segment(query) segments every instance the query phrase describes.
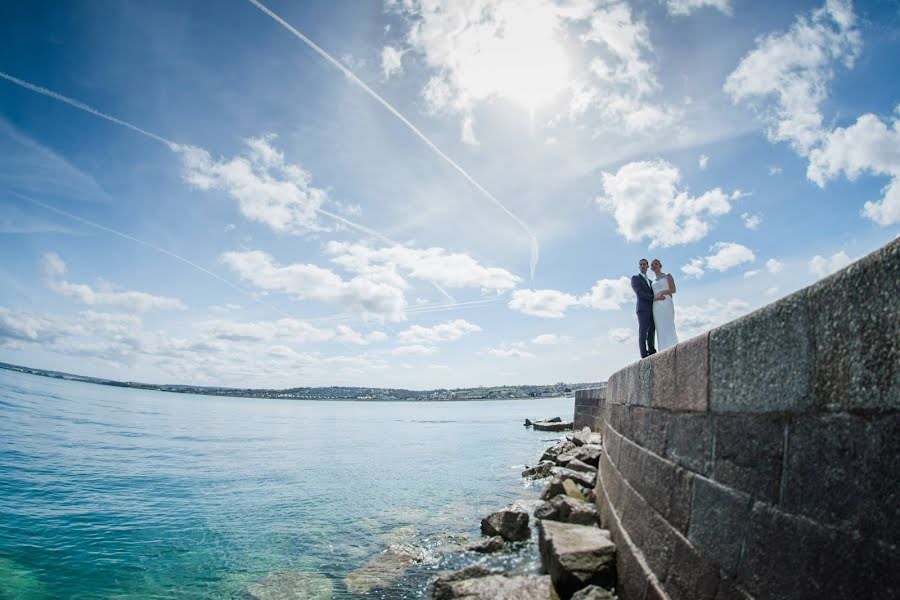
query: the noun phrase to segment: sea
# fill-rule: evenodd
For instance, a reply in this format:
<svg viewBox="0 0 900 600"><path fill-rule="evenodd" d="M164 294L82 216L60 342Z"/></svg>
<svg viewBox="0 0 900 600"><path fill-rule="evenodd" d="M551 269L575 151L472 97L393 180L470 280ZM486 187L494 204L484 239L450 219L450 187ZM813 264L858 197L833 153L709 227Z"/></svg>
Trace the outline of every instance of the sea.
<svg viewBox="0 0 900 600"><path fill-rule="evenodd" d="M572 417L573 398L437 402L312 401L201 396L102 386L0 370L0 599L283 599L428 598L428 581L441 572L477 563L523 573L536 572L537 558L533 543L491 556L462 551L464 544L479 539L481 518L512 503L536 499L541 485L523 480L519 471L562 435L523 428L525 418Z"/></svg>

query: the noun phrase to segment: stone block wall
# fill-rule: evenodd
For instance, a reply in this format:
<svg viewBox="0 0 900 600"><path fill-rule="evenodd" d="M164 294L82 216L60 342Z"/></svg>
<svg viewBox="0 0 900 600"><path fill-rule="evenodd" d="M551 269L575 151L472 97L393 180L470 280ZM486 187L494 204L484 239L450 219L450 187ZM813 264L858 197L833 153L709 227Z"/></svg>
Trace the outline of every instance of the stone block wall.
<svg viewBox="0 0 900 600"><path fill-rule="evenodd" d="M597 501L604 527L611 529L618 548L619 594L623 600L675 599L679 600L885 598L900 596L900 244L898 240L823 281L742 318L611 374L607 389L578 391L575 406L575 425L602 432L605 448L597 484Z"/></svg>

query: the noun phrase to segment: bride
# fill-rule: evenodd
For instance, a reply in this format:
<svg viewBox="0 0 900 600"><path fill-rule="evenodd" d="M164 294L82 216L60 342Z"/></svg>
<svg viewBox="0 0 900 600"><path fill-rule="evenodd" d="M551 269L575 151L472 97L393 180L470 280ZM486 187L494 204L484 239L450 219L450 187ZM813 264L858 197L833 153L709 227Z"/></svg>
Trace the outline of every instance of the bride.
<svg viewBox="0 0 900 600"><path fill-rule="evenodd" d="M673 294L677 291L672 274L662 273L662 262L658 259L654 259L651 264L651 268L656 277L652 287L655 297L652 307L653 317L656 329L657 341L657 349L662 350L678 343L678 338L675 328L674 315L675 317Z"/></svg>

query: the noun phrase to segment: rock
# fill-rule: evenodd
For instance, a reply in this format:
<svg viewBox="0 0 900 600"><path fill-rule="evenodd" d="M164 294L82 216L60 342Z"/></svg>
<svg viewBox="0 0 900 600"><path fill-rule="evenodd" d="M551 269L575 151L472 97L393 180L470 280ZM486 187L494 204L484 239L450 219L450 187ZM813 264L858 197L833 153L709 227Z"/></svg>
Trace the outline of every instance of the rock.
<svg viewBox="0 0 900 600"><path fill-rule="evenodd" d="M586 428L570 436L571 440L576 446L593 445L602 445L602 434L593 432Z"/></svg>
<svg viewBox="0 0 900 600"><path fill-rule="evenodd" d="M612 586L615 582L615 559L616 545L611 541L609 531L590 526L568 524L550 520L541 520L538 525L539 533L539 547L543 569L549 573L555 587L561 598L568 598L577 591L589 585Z"/></svg>
<svg viewBox="0 0 900 600"><path fill-rule="evenodd" d="M540 461L548 460L553 461L561 454L565 453L575 448L575 444L567 439L549 448L544 452L540 459Z"/></svg>
<svg viewBox="0 0 900 600"><path fill-rule="evenodd" d="M557 464L552 461L541 461L538 465L531 467L526 467L526 469L522 471L522 477L529 479L541 479L550 476L550 469Z"/></svg>
<svg viewBox="0 0 900 600"><path fill-rule="evenodd" d="M557 495L534 510L534 516L539 519L546 519L568 523L592 526L598 525L599 516L595 507L587 502L580 501L567 495Z"/></svg>
<svg viewBox="0 0 900 600"><path fill-rule="evenodd" d="M525 427L530 427L532 426L532 422L531 420L526 418L524 424Z"/></svg>
<svg viewBox="0 0 900 600"><path fill-rule="evenodd" d="M576 458L576 454L571 450L567 452L559 455L554 459L555 465L564 467L568 465L568 463Z"/></svg>
<svg viewBox="0 0 900 600"><path fill-rule="evenodd" d="M534 422L532 426L535 431L564 431L572 429L574 424L570 421L566 422L545 421L541 422Z"/></svg>
<svg viewBox="0 0 900 600"><path fill-rule="evenodd" d="M450 583L448 587L449 595L433 596L435 600L546 600L551 599L551 581L549 576L528 575L508 577L501 575L491 575L483 577L472 578Z"/></svg>
<svg viewBox="0 0 900 600"><path fill-rule="evenodd" d="M500 536L493 536L468 545L466 550L482 553L492 553L504 548L504 539Z"/></svg>
<svg viewBox="0 0 900 600"><path fill-rule="evenodd" d="M586 501L587 497L585 489L580 486L570 479L565 479L563 482L563 487L566 495L580 501Z"/></svg>
<svg viewBox="0 0 900 600"><path fill-rule="evenodd" d="M571 598L571 600L617 600L617 597L613 593L606 589L594 585L590 585L576 592Z"/></svg>
<svg viewBox="0 0 900 600"><path fill-rule="evenodd" d="M592 466L597 467L599 463L599 459L602 453L602 445L586 444L570 452L574 457L583 462Z"/></svg>
<svg viewBox="0 0 900 600"><path fill-rule="evenodd" d="M516 509L503 509L481 520L481 531L485 534L491 536L499 535L504 539L508 541L523 541L529 539L530 535L530 530L528 526L529 520L529 516L527 511Z"/></svg>
<svg viewBox="0 0 900 600"><path fill-rule="evenodd" d="M294 571L273 572L247 588L247 597L253 600L330 600L334 597L333 582L322 574Z"/></svg>
<svg viewBox="0 0 900 600"><path fill-rule="evenodd" d="M597 467L595 467L583 462L576 458L575 458L567 463L566 468L579 472L596 474L598 470Z"/></svg>
<svg viewBox="0 0 900 600"><path fill-rule="evenodd" d="M480 578L501 573L495 570L490 570L480 565L473 565L462 569L436 577L432 582L433 589L432 594L433 600L449 600L456 597L452 595L451 584L473 578Z"/></svg>
<svg viewBox="0 0 900 600"><path fill-rule="evenodd" d="M570 495L579 499L587 499L593 491L581 486L570 479L564 479L555 475L541 493L540 499L546 501L558 495Z"/></svg>
<svg viewBox="0 0 900 600"><path fill-rule="evenodd" d="M357 594L365 594L374 589L382 589L388 587L413 564L421 561L423 557L421 553L409 547L391 547L386 550L359 568L348 574L344 581L345 586L350 593Z"/></svg>
<svg viewBox="0 0 900 600"><path fill-rule="evenodd" d="M562 421L561 417L557 416L549 419L544 419L543 422L552 423L558 423L562 422Z"/></svg>
<svg viewBox="0 0 900 600"><path fill-rule="evenodd" d="M588 489L593 489L596 479L596 473L586 473L563 467L556 466L551 468L551 474L564 480L567 479L571 479L580 485Z"/></svg>

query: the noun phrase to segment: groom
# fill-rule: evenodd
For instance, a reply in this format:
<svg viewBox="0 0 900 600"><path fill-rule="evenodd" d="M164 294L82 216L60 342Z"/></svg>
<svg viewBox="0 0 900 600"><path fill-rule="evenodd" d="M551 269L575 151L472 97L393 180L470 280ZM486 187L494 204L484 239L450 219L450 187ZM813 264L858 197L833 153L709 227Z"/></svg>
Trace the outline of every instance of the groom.
<svg viewBox="0 0 900 600"><path fill-rule="evenodd" d="M641 358L657 353L654 346L655 330L652 309L654 295L651 282L646 274L649 266L648 261L642 258L639 262L640 273L631 277L631 285L637 297L636 310L639 326L639 345Z"/></svg>

